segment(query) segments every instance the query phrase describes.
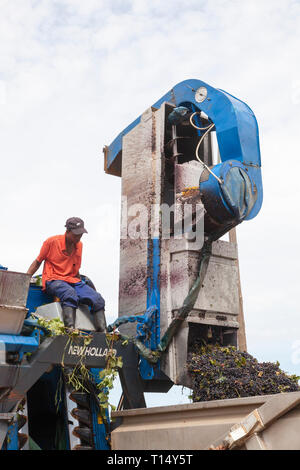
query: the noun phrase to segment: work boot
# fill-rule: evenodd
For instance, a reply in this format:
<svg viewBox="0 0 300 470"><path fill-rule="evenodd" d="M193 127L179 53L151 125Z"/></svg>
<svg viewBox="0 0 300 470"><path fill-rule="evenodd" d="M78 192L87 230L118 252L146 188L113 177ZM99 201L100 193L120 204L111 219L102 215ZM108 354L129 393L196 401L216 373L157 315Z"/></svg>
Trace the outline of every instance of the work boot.
<svg viewBox="0 0 300 470"><path fill-rule="evenodd" d="M76 308L68 306L63 306L62 309L62 314L63 320L65 327L70 328L75 328Z"/></svg>
<svg viewBox="0 0 300 470"><path fill-rule="evenodd" d="M93 313L94 319L94 325L97 332L105 332L106 330L106 321L104 311L104 309L102 309L97 311Z"/></svg>

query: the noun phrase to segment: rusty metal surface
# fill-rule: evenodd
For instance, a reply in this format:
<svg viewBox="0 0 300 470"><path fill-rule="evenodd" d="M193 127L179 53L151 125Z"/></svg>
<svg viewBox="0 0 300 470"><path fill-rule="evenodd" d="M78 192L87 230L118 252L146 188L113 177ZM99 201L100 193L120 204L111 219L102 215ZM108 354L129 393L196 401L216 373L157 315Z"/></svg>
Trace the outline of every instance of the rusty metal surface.
<svg viewBox="0 0 300 470"><path fill-rule="evenodd" d="M147 245L148 231L151 211L150 209L153 202L152 178L148 177L152 174L152 143L153 123L151 108L143 114L140 124L123 138L122 177L122 197L127 202L122 207L122 229L127 233L121 234L120 247L120 268L119 291L119 316L143 313L147 306ZM133 325L127 325L122 329L126 334L135 333ZM135 238L135 232L141 233L140 238ZM142 208L147 209L143 213Z"/></svg>
<svg viewBox="0 0 300 470"><path fill-rule="evenodd" d="M175 204L174 223L182 219L183 205L187 202L193 206L200 202L200 195L197 187L203 168L201 164L193 160L183 163L176 163L173 177L165 151L165 139L166 103L158 109L148 109L143 115L140 123L123 137L122 158L122 197L126 199L126 205L122 205L122 221L125 215L125 226L121 225L120 257L119 316L135 315L143 313L147 310L147 281L151 279L151 271L148 266L148 237L152 235L152 227L156 228L155 234L160 240L160 325L160 338L164 335L177 312L181 307L198 274L200 253L203 241L200 236L195 242L184 237L180 239L164 237L162 218L150 209L155 205L167 204L170 208ZM194 307L161 362L161 369L174 383L189 386L189 381L185 369L188 351L188 344L192 335L190 326L195 325L201 335L208 324L218 329L222 327L233 330L231 338L237 335L240 301L237 244L220 240L214 243L206 277ZM125 335L136 336L136 326L133 322L120 326L120 331ZM141 231L146 226L146 237L137 239L130 238L130 228L138 226ZM136 217L136 210L140 206L146 208L145 217Z"/></svg>
<svg viewBox="0 0 300 470"><path fill-rule="evenodd" d="M29 274L17 272L0 270L0 304L5 305L24 307L26 306L27 299L31 276Z"/></svg>
<svg viewBox="0 0 300 470"><path fill-rule="evenodd" d="M162 360L162 370L176 384L191 387L191 381L186 369L187 358L191 341L205 332L208 325L236 332L239 326L238 319L239 307L238 273L235 261L237 257L236 245L223 241L213 242L212 254L202 288L195 303L186 320L177 334L168 352ZM162 266L163 278L161 285L161 299L162 305L161 310L169 312L169 323L181 306L198 273L199 252L193 244L182 240L172 240L167 244L163 243L164 250ZM230 339L234 341L234 332Z"/></svg>
<svg viewBox="0 0 300 470"><path fill-rule="evenodd" d="M21 332L24 320L28 311L26 308L17 306L9 306L0 304L0 334L18 334Z"/></svg>
<svg viewBox="0 0 300 470"><path fill-rule="evenodd" d="M28 274L10 271L0 270L0 333L5 334L20 334L24 320L28 311L26 305L31 276Z"/></svg>

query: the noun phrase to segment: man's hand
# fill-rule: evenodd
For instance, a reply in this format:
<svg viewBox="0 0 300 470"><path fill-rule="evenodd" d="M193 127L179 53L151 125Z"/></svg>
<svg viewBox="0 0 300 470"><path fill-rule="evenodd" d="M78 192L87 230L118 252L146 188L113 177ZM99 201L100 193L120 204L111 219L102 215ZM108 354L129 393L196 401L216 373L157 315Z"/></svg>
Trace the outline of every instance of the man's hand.
<svg viewBox="0 0 300 470"><path fill-rule="evenodd" d="M32 263L27 271L27 274L30 274L32 277L33 275L39 268L41 264L41 263L36 260L34 260L33 263Z"/></svg>

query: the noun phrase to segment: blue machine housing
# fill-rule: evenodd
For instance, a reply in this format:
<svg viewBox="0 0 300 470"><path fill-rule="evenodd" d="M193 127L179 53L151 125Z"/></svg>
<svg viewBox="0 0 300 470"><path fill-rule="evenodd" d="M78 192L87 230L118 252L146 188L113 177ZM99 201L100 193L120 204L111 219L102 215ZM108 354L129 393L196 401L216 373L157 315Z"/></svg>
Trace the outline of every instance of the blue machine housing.
<svg viewBox="0 0 300 470"><path fill-rule="evenodd" d="M249 174L248 167L236 160L229 160L217 165L213 169L213 173L218 177L222 184L211 174L207 171L203 181L201 175L199 186L202 200L209 217L225 228L231 224L235 225L240 223L248 217L256 203L258 195L256 186L252 178Z"/></svg>
<svg viewBox="0 0 300 470"><path fill-rule="evenodd" d="M177 107L190 105L192 110L203 111L215 125L221 160L223 162L230 160L235 160L243 164L251 181L253 187L255 186L257 194L256 200L251 210L244 219L249 220L255 217L261 208L263 197L261 169L261 161L259 141L259 134L257 122L253 112L247 104L223 90L215 88L200 80L190 79L179 83L152 105L153 108L159 108L165 101L173 104ZM140 116L122 131L106 149L106 171L109 173L110 168L122 150L122 138L140 122L142 116ZM207 92L207 97L203 102L199 103L196 99L196 92L202 87L206 88Z"/></svg>

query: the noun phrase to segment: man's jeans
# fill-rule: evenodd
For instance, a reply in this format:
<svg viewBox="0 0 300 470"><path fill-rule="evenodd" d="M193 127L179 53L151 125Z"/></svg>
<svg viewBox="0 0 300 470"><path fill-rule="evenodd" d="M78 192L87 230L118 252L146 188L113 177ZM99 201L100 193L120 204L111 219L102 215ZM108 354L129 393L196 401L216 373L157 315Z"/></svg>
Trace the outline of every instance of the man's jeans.
<svg viewBox="0 0 300 470"><path fill-rule="evenodd" d="M79 303L87 304L91 307L91 311L96 312L99 310L104 309L105 305L105 302L101 295L95 290L83 282L82 281L75 284L68 283L64 281L60 280L55 280L51 281L46 281L46 293L59 298L62 306L68 306L72 307L77 308Z"/></svg>

